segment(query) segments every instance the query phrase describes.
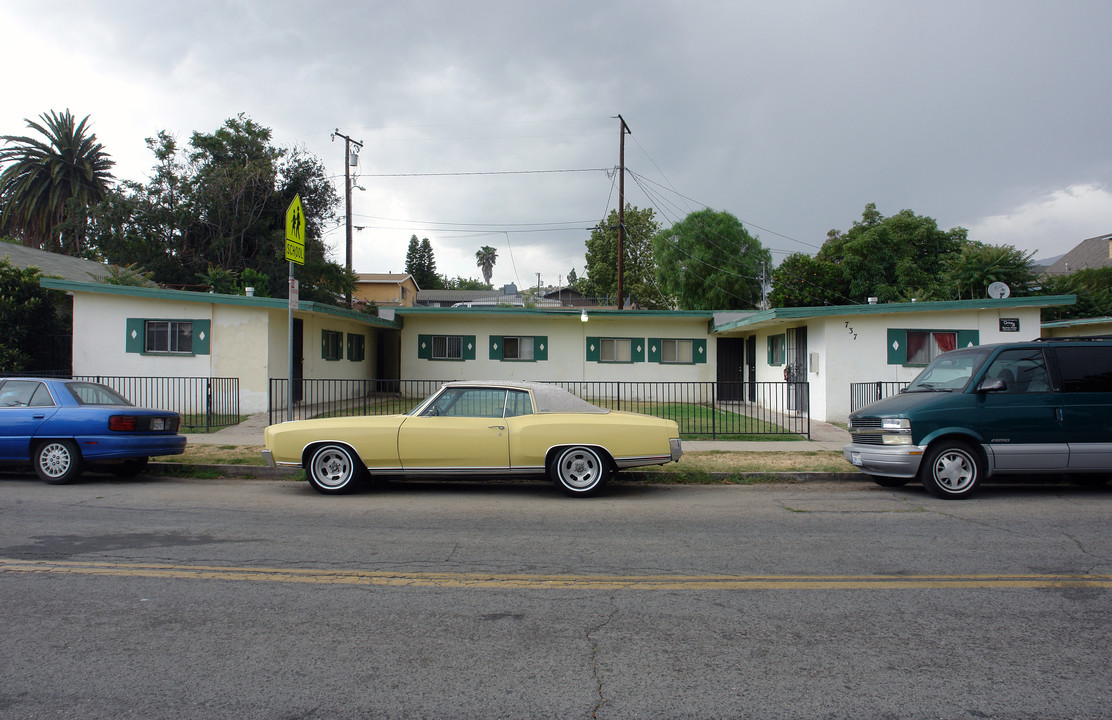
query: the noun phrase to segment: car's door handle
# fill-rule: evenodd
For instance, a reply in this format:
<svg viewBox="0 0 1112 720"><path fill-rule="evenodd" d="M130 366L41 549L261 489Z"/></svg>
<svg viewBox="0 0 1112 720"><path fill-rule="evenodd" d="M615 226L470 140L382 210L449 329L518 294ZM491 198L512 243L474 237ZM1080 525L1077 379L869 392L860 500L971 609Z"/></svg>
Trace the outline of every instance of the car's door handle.
<svg viewBox="0 0 1112 720"><path fill-rule="evenodd" d="M1055 409L1055 417L1058 423L1063 422L1063 416L1062 409L1059 407Z"/></svg>
<svg viewBox="0 0 1112 720"><path fill-rule="evenodd" d="M506 426L500 425L492 425L488 427L491 429L495 429L504 430Z"/></svg>
<svg viewBox="0 0 1112 720"><path fill-rule="evenodd" d="M33 416L33 419L43 419L45 418L45 414L38 414Z"/></svg>

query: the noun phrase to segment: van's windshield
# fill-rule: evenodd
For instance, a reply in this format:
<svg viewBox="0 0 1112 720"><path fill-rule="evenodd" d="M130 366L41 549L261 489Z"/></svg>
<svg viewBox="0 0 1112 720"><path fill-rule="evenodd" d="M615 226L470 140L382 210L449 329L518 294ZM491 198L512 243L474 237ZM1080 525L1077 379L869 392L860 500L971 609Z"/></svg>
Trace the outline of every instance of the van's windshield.
<svg viewBox="0 0 1112 720"><path fill-rule="evenodd" d="M931 362L909 385L903 392L958 392L963 390L990 352L992 348L978 347L944 353Z"/></svg>

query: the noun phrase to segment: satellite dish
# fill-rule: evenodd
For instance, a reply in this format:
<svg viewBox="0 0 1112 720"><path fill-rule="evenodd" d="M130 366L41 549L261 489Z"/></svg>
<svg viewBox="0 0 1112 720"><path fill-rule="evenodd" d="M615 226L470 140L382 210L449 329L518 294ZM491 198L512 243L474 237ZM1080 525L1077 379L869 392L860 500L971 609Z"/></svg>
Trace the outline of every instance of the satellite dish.
<svg viewBox="0 0 1112 720"><path fill-rule="evenodd" d="M987 291L990 298L997 299L1002 299L1010 296L1010 288L1006 283L1000 282L993 282L988 286Z"/></svg>

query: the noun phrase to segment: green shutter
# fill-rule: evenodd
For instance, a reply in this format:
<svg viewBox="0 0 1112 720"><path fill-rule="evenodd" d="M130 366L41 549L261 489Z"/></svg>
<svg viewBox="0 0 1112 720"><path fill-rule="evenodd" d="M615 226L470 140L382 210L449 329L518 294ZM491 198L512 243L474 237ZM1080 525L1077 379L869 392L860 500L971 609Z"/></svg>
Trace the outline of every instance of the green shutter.
<svg viewBox="0 0 1112 720"><path fill-rule="evenodd" d="M907 361L907 331L904 329L893 329L889 328L887 331L887 363L891 365L904 365Z"/></svg>
<svg viewBox="0 0 1112 720"><path fill-rule="evenodd" d="M145 321L140 318L126 318L125 352L130 353L140 353L144 352Z"/></svg>
<svg viewBox="0 0 1112 720"><path fill-rule="evenodd" d="M705 364L707 361L707 343L706 339L694 339L692 342L692 348L693 362L696 364Z"/></svg>
<svg viewBox="0 0 1112 720"><path fill-rule="evenodd" d="M193 355L206 355L210 354L211 326L211 321L207 319L202 320L192 320L193 339Z"/></svg>
<svg viewBox="0 0 1112 720"><path fill-rule="evenodd" d="M631 359L633 363L644 362L646 355L646 348L647 344L645 338L631 338Z"/></svg>
<svg viewBox="0 0 1112 720"><path fill-rule="evenodd" d="M503 336L493 336L489 336L489 359L493 361L501 361L503 358Z"/></svg>
<svg viewBox="0 0 1112 720"><path fill-rule="evenodd" d="M769 367L774 365L774 357L773 353L774 349L773 342L773 336L769 335L766 339L766 346L767 352L766 359L766 363Z"/></svg>
<svg viewBox="0 0 1112 720"><path fill-rule="evenodd" d="M427 360L431 359L432 353L432 336L423 334L418 336L418 342L417 355L418 359L423 359Z"/></svg>
<svg viewBox="0 0 1112 720"><path fill-rule="evenodd" d="M462 336L462 344L463 342L462 352L463 360L476 360L476 336L472 335L467 336Z"/></svg>
<svg viewBox="0 0 1112 720"><path fill-rule="evenodd" d="M979 330L959 330L957 333L957 349L979 345Z"/></svg>
<svg viewBox="0 0 1112 720"><path fill-rule="evenodd" d="M533 336L534 346L534 361L548 361L548 336Z"/></svg>
<svg viewBox="0 0 1112 720"><path fill-rule="evenodd" d="M661 352L662 338L650 338L647 340L648 362L653 363L661 363Z"/></svg>
<svg viewBox="0 0 1112 720"><path fill-rule="evenodd" d="M586 362L600 362L600 347L601 343L599 337L586 337L586 354L585 358Z"/></svg>

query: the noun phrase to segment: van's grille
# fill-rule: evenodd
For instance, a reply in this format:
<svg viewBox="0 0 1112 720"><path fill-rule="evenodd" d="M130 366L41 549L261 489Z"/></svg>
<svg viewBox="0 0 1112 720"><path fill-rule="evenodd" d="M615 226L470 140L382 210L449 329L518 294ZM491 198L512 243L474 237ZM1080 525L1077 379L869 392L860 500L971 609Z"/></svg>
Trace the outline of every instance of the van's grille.
<svg viewBox="0 0 1112 720"><path fill-rule="evenodd" d="M850 419L850 425L851 429L856 428L864 428L877 429L881 428L881 419L876 417L855 417Z"/></svg>

